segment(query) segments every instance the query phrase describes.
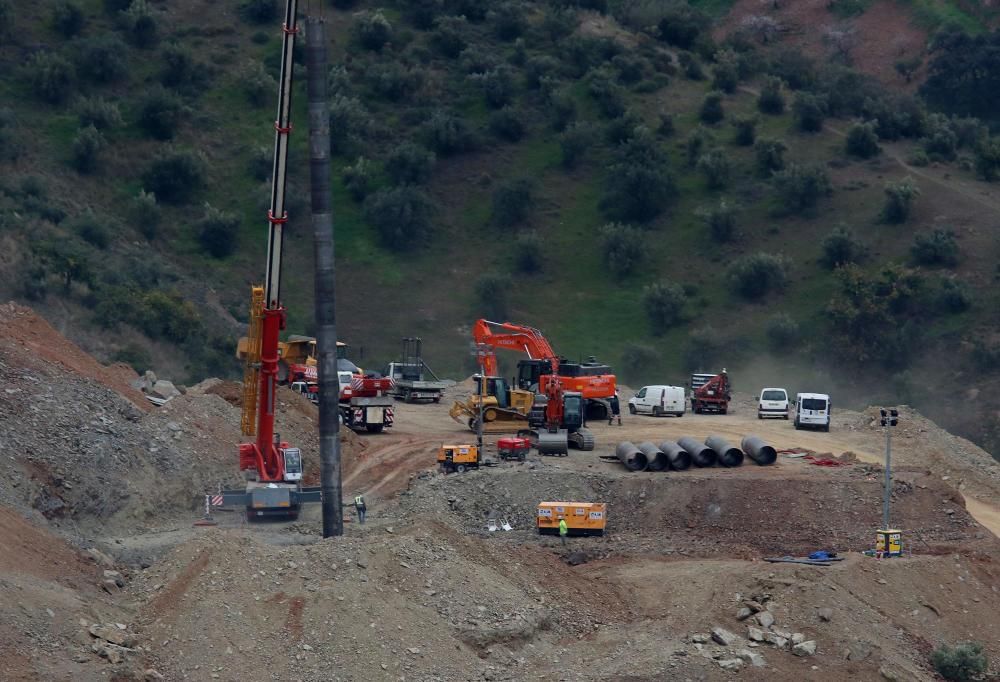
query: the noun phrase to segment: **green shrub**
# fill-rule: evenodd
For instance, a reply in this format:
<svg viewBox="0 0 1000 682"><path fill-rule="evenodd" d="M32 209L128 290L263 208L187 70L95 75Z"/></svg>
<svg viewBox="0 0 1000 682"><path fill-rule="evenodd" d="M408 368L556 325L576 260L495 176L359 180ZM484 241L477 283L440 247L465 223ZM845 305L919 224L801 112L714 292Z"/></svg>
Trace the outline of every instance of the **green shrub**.
<svg viewBox="0 0 1000 682"><path fill-rule="evenodd" d="M66 39L72 38L81 32L86 22L83 10L75 3L65 0L54 3L51 15L51 24L54 30Z"/></svg>
<svg viewBox="0 0 1000 682"><path fill-rule="evenodd" d="M540 27L543 34L547 36L550 41L556 43L570 35L575 31L577 23L575 11L569 8L556 6L547 6Z"/></svg>
<svg viewBox="0 0 1000 682"><path fill-rule="evenodd" d="M786 313L779 313L769 318L766 324L765 334L770 345L774 350L786 350L796 345L800 341L801 333L798 323Z"/></svg>
<svg viewBox="0 0 1000 682"><path fill-rule="evenodd" d="M468 31L468 23L464 17L459 16L437 18L435 31L430 35L430 42L441 55L449 59L456 59L468 45L466 38Z"/></svg>
<svg viewBox="0 0 1000 682"><path fill-rule="evenodd" d="M79 173L88 174L94 171L97 167L100 153L105 145L105 139L93 125L80 129L73 141L72 146L71 164Z"/></svg>
<svg viewBox="0 0 1000 682"><path fill-rule="evenodd" d="M107 249L111 241L111 235L105 223L106 221L95 216L92 212L88 210L73 220L70 226L72 230L81 237L84 241L101 250Z"/></svg>
<svg viewBox="0 0 1000 682"><path fill-rule="evenodd" d="M251 150L247 165L247 170L250 176L255 180L262 182L270 178L273 168L273 149L262 146L257 146Z"/></svg>
<svg viewBox="0 0 1000 682"><path fill-rule="evenodd" d="M82 77L97 83L110 83L122 80L128 75L128 67L127 56L129 52L127 47L116 34L104 34L93 38L89 38L79 41L76 58L76 65L77 71Z"/></svg>
<svg viewBox="0 0 1000 682"><path fill-rule="evenodd" d="M946 680L953 682L968 682L979 677L987 672L989 663L988 659L984 653L982 645L977 642L962 642L953 647L943 644L933 651L931 655L931 661L936 671Z"/></svg>
<svg viewBox="0 0 1000 682"><path fill-rule="evenodd" d="M915 264L929 266L943 266L952 267L957 265L959 252L957 242L953 231L939 228L934 230L928 235L919 234L914 237L914 242L911 248L911 255Z"/></svg>
<svg viewBox="0 0 1000 682"><path fill-rule="evenodd" d="M534 201L532 181L524 177L510 179L499 184L492 194L492 220L495 224L506 227L516 226L526 221L528 217Z"/></svg>
<svg viewBox="0 0 1000 682"><path fill-rule="evenodd" d="M366 49L378 52L391 40L393 31L392 26L381 10L367 11L360 14L352 27L360 45Z"/></svg>
<svg viewBox="0 0 1000 682"><path fill-rule="evenodd" d="M717 190L725 188L729 184L731 172L731 166L729 158L724 149L719 148L715 148L700 157L698 161L697 167L705 176L707 185L710 190Z"/></svg>
<svg viewBox="0 0 1000 682"><path fill-rule="evenodd" d="M159 140L168 140L174 137L179 127L184 111L184 106L179 96L161 87L156 86L149 89L140 99L138 105L138 126L149 136Z"/></svg>
<svg viewBox="0 0 1000 682"><path fill-rule="evenodd" d="M166 46L162 51L160 60L162 64L160 75L160 81L165 86L173 88L184 86L189 86L197 82L198 76L196 72L198 67L191 52L187 47L173 43Z"/></svg>
<svg viewBox="0 0 1000 682"><path fill-rule="evenodd" d="M679 62L684 71L685 77L690 80L697 81L705 80L705 76L700 62L692 53L682 52L679 56Z"/></svg>
<svg viewBox="0 0 1000 682"><path fill-rule="evenodd" d="M588 150L593 145L595 136L593 126L587 123L577 122L567 127L558 137L561 150L561 162L563 167L567 169L575 168Z"/></svg>
<svg viewBox="0 0 1000 682"><path fill-rule="evenodd" d="M773 53L769 70L771 74L779 78L789 87L794 90L810 89L816 82L817 78L816 67L812 59L803 53L800 49L790 46L779 49Z"/></svg>
<svg viewBox="0 0 1000 682"><path fill-rule="evenodd" d="M601 201L601 208L611 219L626 222L649 222L658 216L670 203L676 195L676 185L667 165L667 157L657 144L655 139L647 129L641 127L635 130L635 135L616 149L616 160L610 167L604 196Z"/></svg>
<svg viewBox="0 0 1000 682"><path fill-rule="evenodd" d="M923 146L928 155L934 160L953 161L956 157L959 142L950 120L942 114L932 114L927 117L925 135L923 139Z"/></svg>
<svg viewBox="0 0 1000 682"><path fill-rule="evenodd" d="M521 36L526 29L527 23L524 11L517 2L505 1L507 2L491 3L494 7L487 14L487 18L490 22L495 36L501 40L509 42Z"/></svg>
<svg viewBox="0 0 1000 682"><path fill-rule="evenodd" d="M683 313L687 298L683 289L680 285L667 281L660 281L643 288L642 303L654 335L659 336L666 332L671 327L683 319Z"/></svg>
<svg viewBox="0 0 1000 682"><path fill-rule="evenodd" d="M225 258L236 251L238 244L240 221L236 214L218 209L209 204L205 204L205 213L197 225L197 231L199 242L205 251L211 256L218 259Z"/></svg>
<svg viewBox="0 0 1000 682"><path fill-rule="evenodd" d="M683 353L683 361L685 368L691 371L702 371L717 366L727 358L731 361L732 355L725 350L726 343L722 332L710 326L704 326L693 330L689 334Z"/></svg>
<svg viewBox="0 0 1000 682"><path fill-rule="evenodd" d="M133 0L128 10L121 14L121 22L131 43L140 48L147 48L156 44L158 40L158 28L156 20L145 0Z"/></svg>
<svg viewBox="0 0 1000 682"><path fill-rule="evenodd" d="M519 273L532 274L540 271L543 266L543 253L545 246L540 236L535 232L528 232L518 235L514 243L514 267Z"/></svg>
<svg viewBox="0 0 1000 682"><path fill-rule="evenodd" d="M133 0L103 0L104 11L109 15L114 16L121 12L126 11Z"/></svg>
<svg viewBox="0 0 1000 682"><path fill-rule="evenodd" d="M329 121L331 152L335 154L346 154L352 152L365 138L369 131L371 116L361 101L353 97L337 96L331 99L329 107Z"/></svg>
<svg viewBox="0 0 1000 682"><path fill-rule="evenodd" d="M633 342L626 342L623 347L621 360L622 376L625 381L641 383L649 377L651 371L659 362L659 357L657 351L649 345Z"/></svg>
<svg viewBox="0 0 1000 682"><path fill-rule="evenodd" d="M436 160L434 154L421 146L410 142L405 142L392 149L387 157L385 163L385 171L394 185L423 184L430 179Z"/></svg>
<svg viewBox="0 0 1000 682"><path fill-rule="evenodd" d="M486 50L477 45L473 45L465 49L460 53L459 59L461 70L467 74L483 74L495 68L499 65L499 60L494 52Z"/></svg>
<svg viewBox="0 0 1000 682"><path fill-rule="evenodd" d="M969 309L972 303L972 294L965 282L954 277L942 278L935 297L935 302L937 309L946 314L955 314L963 312Z"/></svg>
<svg viewBox="0 0 1000 682"><path fill-rule="evenodd" d="M731 94L735 92L738 86L739 82L738 55L731 50L722 50L715 55L716 63L713 69L713 79L711 87L715 90Z"/></svg>
<svg viewBox="0 0 1000 682"><path fill-rule="evenodd" d="M819 165L801 165L792 163L784 170L775 172L772 177L779 205L778 209L779 213L802 213L810 211L818 204L819 199L830 194L832 190L829 178L825 170Z"/></svg>
<svg viewBox="0 0 1000 682"><path fill-rule="evenodd" d="M741 257L730 268L728 274L730 286L735 293L749 300L757 300L769 293L783 289L787 281L787 265L785 259L780 256L768 253L759 252Z"/></svg>
<svg viewBox="0 0 1000 682"><path fill-rule="evenodd" d="M421 133L426 145L437 154L444 157L450 156L473 149L476 142L474 134L465 119L447 110L439 109L434 111L426 123L422 126Z"/></svg>
<svg viewBox="0 0 1000 682"><path fill-rule="evenodd" d="M630 274L642 261L647 249L641 232L635 228L619 223L607 223L600 231L603 261L614 278L620 279Z"/></svg>
<svg viewBox="0 0 1000 682"><path fill-rule="evenodd" d="M473 81L477 82L482 89L486 103L491 109L499 109L511 103L516 89L513 70L508 65L500 65L486 72L469 76Z"/></svg>
<svg viewBox="0 0 1000 682"><path fill-rule="evenodd" d="M865 159L871 158L879 154L881 150L878 144L878 140L873 123L855 123L849 130L846 140L846 150L848 154Z"/></svg>
<svg viewBox="0 0 1000 682"><path fill-rule="evenodd" d="M847 264L858 263L864 259L866 252L864 245L857 239L849 229L843 226L838 226L828 235L824 238L821 244L822 255L818 261L825 267L832 270Z"/></svg>
<svg viewBox="0 0 1000 682"><path fill-rule="evenodd" d="M710 29L710 19L705 13L681 3L676 3L663 8L660 20L657 26L657 37L664 42L681 49L688 50L694 47L699 38Z"/></svg>
<svg viewBox="0 0 1000 682"><path fill-rule="evenodd" d="M241 18L248 23L257 24L262 24L272 22L277 18L277 8L275 0L243 0L238 7L238 12Z"/></svg>
<svg viewBox="0 0 1000 682"><path fill-rule="evenodd" d="M986 136L982 138L976 146L975 155L975 165L977 173L982 179L988 182L995 182L1000 175L1000 138Z"/></svg>
<svg viewBox="0 0 1000 682"><path fill-rule="evenodd" d="M123 121L118 105L104 99L99 96L81 97L77 102L75 107L81 127L93 126L99 130L111 130L120 126Z"/></svg>
<svg viewBox="0 0 1000 682"><path fill-rule="evenodd" d="M630 139L636 134L636 130L643 126L643 120L641 116L632 109L627 109L623 115L608 122L605 126L604 136L607 143L614 148Z"/></svg>
<svg viewBox="0 0 1000 682"><path fill-rule="evenodd" d="M23 151L23 144L19 133L16 128L16 118L11 110L7 108L0 108L0 161L13 161L17 159ZM2 186L0 186L0 197L2 197L3 191ZM0 218L0 228L4 223Z"/></svg>
<svg viewBox="0 0 1000 682"><path fill-rule="evenodd" d="M478 311L482 315L489 318L501 320L507 318L509 313L509 294L512 283L508 275L495 272L488 272L479 277L475 282L474 289Z"/></svg>
<svg viewBox="0 0 1000 682"><path fill-rule="evenodd" d="M554 58L547 55L540 55L529 58L526 62L524 68L525 82L528 88L534 90L538 90L542 89L543 85L553 74L558 72L561 64Z"/></svg>
<svg viewBox="0 0 1000 682"><path fill-rule="evenodd" d="M76 242L68 240L60 240L31 245L33 250L39 262L45 267L46 271L58 276L63 286L63 295L69 295L74 284L90 284L93 279L93 270L89 259L87 255Z"/></svg>
<svg viewBox="0 0 1000 682"><path fill-rule="evenodd" d="M247 61L239 73L238 79L239 85L249 103L254 106L259 107L268 103L277 93L278 86L276 80L271 76L259 61Z"/></svg>
<svg viewBox="0 0 1000 682"><path fill-rule="evenodd" d="M659 124L657 128L657 134L663 137L668 137L674 134L675 130L674 114L667 112L661 112L659 115Z"/></svg>
<svg viewBox="0 0 1000 682"><path fill-rule="evenodd" d="M718 92L710 92L704 98L699 110L699 119L703 122L709 124L714 124L720 122L724 117L724 111L722 101L722 93Z"/></svg>
<svg viewBox="0 0 1000 682"><path fill-rule="evenodd" d="M785 109L785 101L782 91L782 83L781 79L773 76L766 79L757 101L757 109L763 113L771 115L781 115Z"/></svg>
<svg viewBox="0 0 1000 682"><path fill-rule="evenodd" d="M734 139L734 143L740 146L750 146L754 145L756 138L756 127L759 121L756 116L741 116L734 119L732 123L735 130Z"/></svg>
<svg viewBox="0 0 1000 682"><path fill-rule="evenodd" d="M127 217L130 223L134 227L150 241L155 238L162 218L162 212L153 193L140 189L137 195L131 199L127 208Z"/></svg>
<svg viewBox="0 0 1000 682"><path fill-rule="evenodd" d="M129 365L137 374L142 375L145 371L150 370L153 366L152 357L147 349L134 343L130 343L122 348L117 349L111 356L111 360L116 363L123 363Z"/></svg>
<svg viewBox="0 0 1000 682"><path fill-rule="evenodd" d="M394 62L377 66L369 70L366 79L375 94L391 102L397 102L408 98L419 89L423 79L422 71L405 67L400 64Z"/></svg>
<svg viewBox="0 0 1000 682"><path fill-rule="evenodd" d="M46 52L37 52L29 58L26 67L26 72L34 92L41 99L52 104L59 104L65 101L72 93L76 86L76 71L73 65L58 53Z"/></svg>
<svg viewBox="0 0 1000 682"><path fill-rule="evenodd" d="M793 113L798 129L803 132L818 132L822 130L828 107L826 97L805 92L801 92L796 95L793 105Z"/></svg>
<svg viewBox="0 0 1000 682"><path fill-rule="evenodd" d="M337 96L351 96L353 93L353 86L350 74L344 64L334 64L329 69L327 82L328 88L328 93L331 98Z"/></svg>
<svg viewBox="0 0 1000 682"><path fill-rule="evenodd" d="M588 86L588 93L594 99L603 115L609 118L616 118L622 116L625 111L625 103L624 90L616 84L604 73L599 73L592 77Z"/></svg>
<svg viewBox="0 0 1000 682"><path fill-rule="evenodd" d="M711 133L701 125L691 131L686 139L684 144L686 161L689 166L695 166L703 153L705 146L713 141Z"/></svg>
<svg viewBox="0 0 1000 682"><path fill-rule="evenodd" d="M196 308L190 301L185 301L178 293L157 290L141 294L141 302L134 321L140 329L150 337L168 340L177 343L182 343L190 338L197 338L202 332L202 324Z"/></svg>
<svg viewBox="0 0 1000 682"><path fill-rule="evenodd" d="M507 106L490 114L489 127L491 132L499 138L511 142L516 142L523 138L526 131L525 124L518 111L514 107Z"/></svg>
<svg viewBox="0 0 1000 682"><path fill-rule="evenodd" d="M699 210L697 214L704 222L712 239L720 243L727 243L735 240L737 235L736 216L736 210L724 199L720 199L717 205Z"/></svg>
<svg viewBox="0 0 1000 682"><path fill-rule="evenodd" d="M426 244L432 233L433 204L426 194L411 185L379 190L367 197L364 204L364 215L366 220L375 227L382 243L385 247L395 251L409 251Z"/></svg>
<svg viewBox="0 0 1000 682"><path fill-rule="evenodd" d="M910 177L895 183L887 183L884 189L886 199L881 216L883 221L893 224L900 224L907 221L911 213L913 200L920 195L920 190Z"/></svg>
<svg viewBox="0 0 1000 682"><path fill-rule="evenodd" d="M639 82L644 78L649 67L648 61L642 57L631 53L616 55L611 61L611 65L617 73L617 80L622 83L631 85Z"/></svg>
<svg viewBox="0 0 1000 682"><path fill-rule="evenodd" d="M374 163L363 157L358 157L353 165L344 167L342 176L345 187L355 201L360 202L364 200L370 192L374 183L375 172Z"/></svg>
<svg viewBox="0 0 1000 682"><path fill-rule="evenodd" d="M565 130L568 125L577 119L577 107L575 101L568 91L562 90L552 94L548 102L548 106L551 128L557 132Z"/></svg>
<svg viewBox="0 0 1000 682"><path fill-rule="evenodd" d="M764 177L768 177L776 172L784 170L785 166L784 154L788 147L780 140L763 138L758 140L754 143L755 163L758 174Z"/></svg>
<svg viewBox="0 0 1000 682"><path fill-rule="evenodd" d="M187 150L169 150L157 156L143 175L144 186L154 193L158 200L173 204L185 204L190 202L198 192L206 186L207 174L206 162L202 156Z"/></svg>

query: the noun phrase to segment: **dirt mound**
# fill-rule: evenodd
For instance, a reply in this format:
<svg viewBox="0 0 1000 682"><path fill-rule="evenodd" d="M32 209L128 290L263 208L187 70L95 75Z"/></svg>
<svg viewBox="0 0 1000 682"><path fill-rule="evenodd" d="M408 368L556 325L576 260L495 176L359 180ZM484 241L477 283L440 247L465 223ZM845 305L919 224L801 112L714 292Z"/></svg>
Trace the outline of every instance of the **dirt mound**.
<svg viewBox="0 0 1000 682"><path fill-rule="evenodd" d="M11 302L0 306L0 345L6 346L21 357L25 369L33 369L47 363L59 365L83 377L89 378L114 391L145 412L154 408L138 390L130 385L138 377L131 368L123 364L104 366L60 334L46 321L29 308Z"/></svg>

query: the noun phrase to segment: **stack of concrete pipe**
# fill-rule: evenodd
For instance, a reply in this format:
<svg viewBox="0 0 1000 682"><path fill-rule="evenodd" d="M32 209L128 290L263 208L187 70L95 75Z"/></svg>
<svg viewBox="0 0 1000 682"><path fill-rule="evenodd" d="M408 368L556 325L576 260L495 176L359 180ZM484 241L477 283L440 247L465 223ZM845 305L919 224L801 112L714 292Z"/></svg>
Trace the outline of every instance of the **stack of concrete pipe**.
<svg viewBox="0 0 1000 682"><path fill-rule="evenodd" d="M627 441L619 443L616 449L616 456L628 470L635 472L648 470L657 472L670 470L681 471L692 467L711 467L717 463L724 467L738 467L743 463L744 454L760 466L772 465L776 460L777 453L774 447L768 444L756 435L748 435L741 440L741 448L733 447L722 436L711 435L702 444L692 437L684 437L676 441L663 441L657 446L650 442L643 442L637 446Z"/></svg>

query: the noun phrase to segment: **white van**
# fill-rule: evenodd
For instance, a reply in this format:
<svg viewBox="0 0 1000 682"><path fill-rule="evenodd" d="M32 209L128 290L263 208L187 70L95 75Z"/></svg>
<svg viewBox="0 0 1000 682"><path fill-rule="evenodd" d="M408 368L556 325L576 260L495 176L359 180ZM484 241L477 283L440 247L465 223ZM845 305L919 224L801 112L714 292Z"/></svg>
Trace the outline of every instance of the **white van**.
<svg viewBox="0 0 1000 682"><path fill-rule="evenodd" d="M787 391L783 388L763 388L757 397L758 403L758 419L763 419L767 417L778 417L787 420L789 417L789 403Z"/></svg>
<svg viewBox="0 0 1000 682"><path fill-rule="evenodd" d="M641 388L628 402L628 407L630 414L647 413L656 416L672 415L680 417L684 415L686 408L685 392L683 387L663 385L655 385Z"/></svg>
<svg viewBox="0 0 1000 682"><path fill-rule="evenodd" d="M832 406L829 396L825 394L809 393L798 393L795 399L795 416L794 425L796 429L805 428L818 428L824 431L829 431L830 427Z"/></svg>

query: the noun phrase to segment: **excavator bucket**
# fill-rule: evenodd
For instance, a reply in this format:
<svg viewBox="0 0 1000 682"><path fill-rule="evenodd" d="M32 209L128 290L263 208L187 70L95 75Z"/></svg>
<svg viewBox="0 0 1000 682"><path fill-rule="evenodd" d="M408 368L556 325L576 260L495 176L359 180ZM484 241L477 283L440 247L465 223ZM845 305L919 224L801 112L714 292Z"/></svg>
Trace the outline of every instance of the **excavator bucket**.
<svg viewBox="0 0 1000 682"><path fill-rule="evenodd" d="M568 455L569 442L567 429L561 429L551 432L545 429L540 429L537 438L535 445L541 455L564 456Z"/></svg>

